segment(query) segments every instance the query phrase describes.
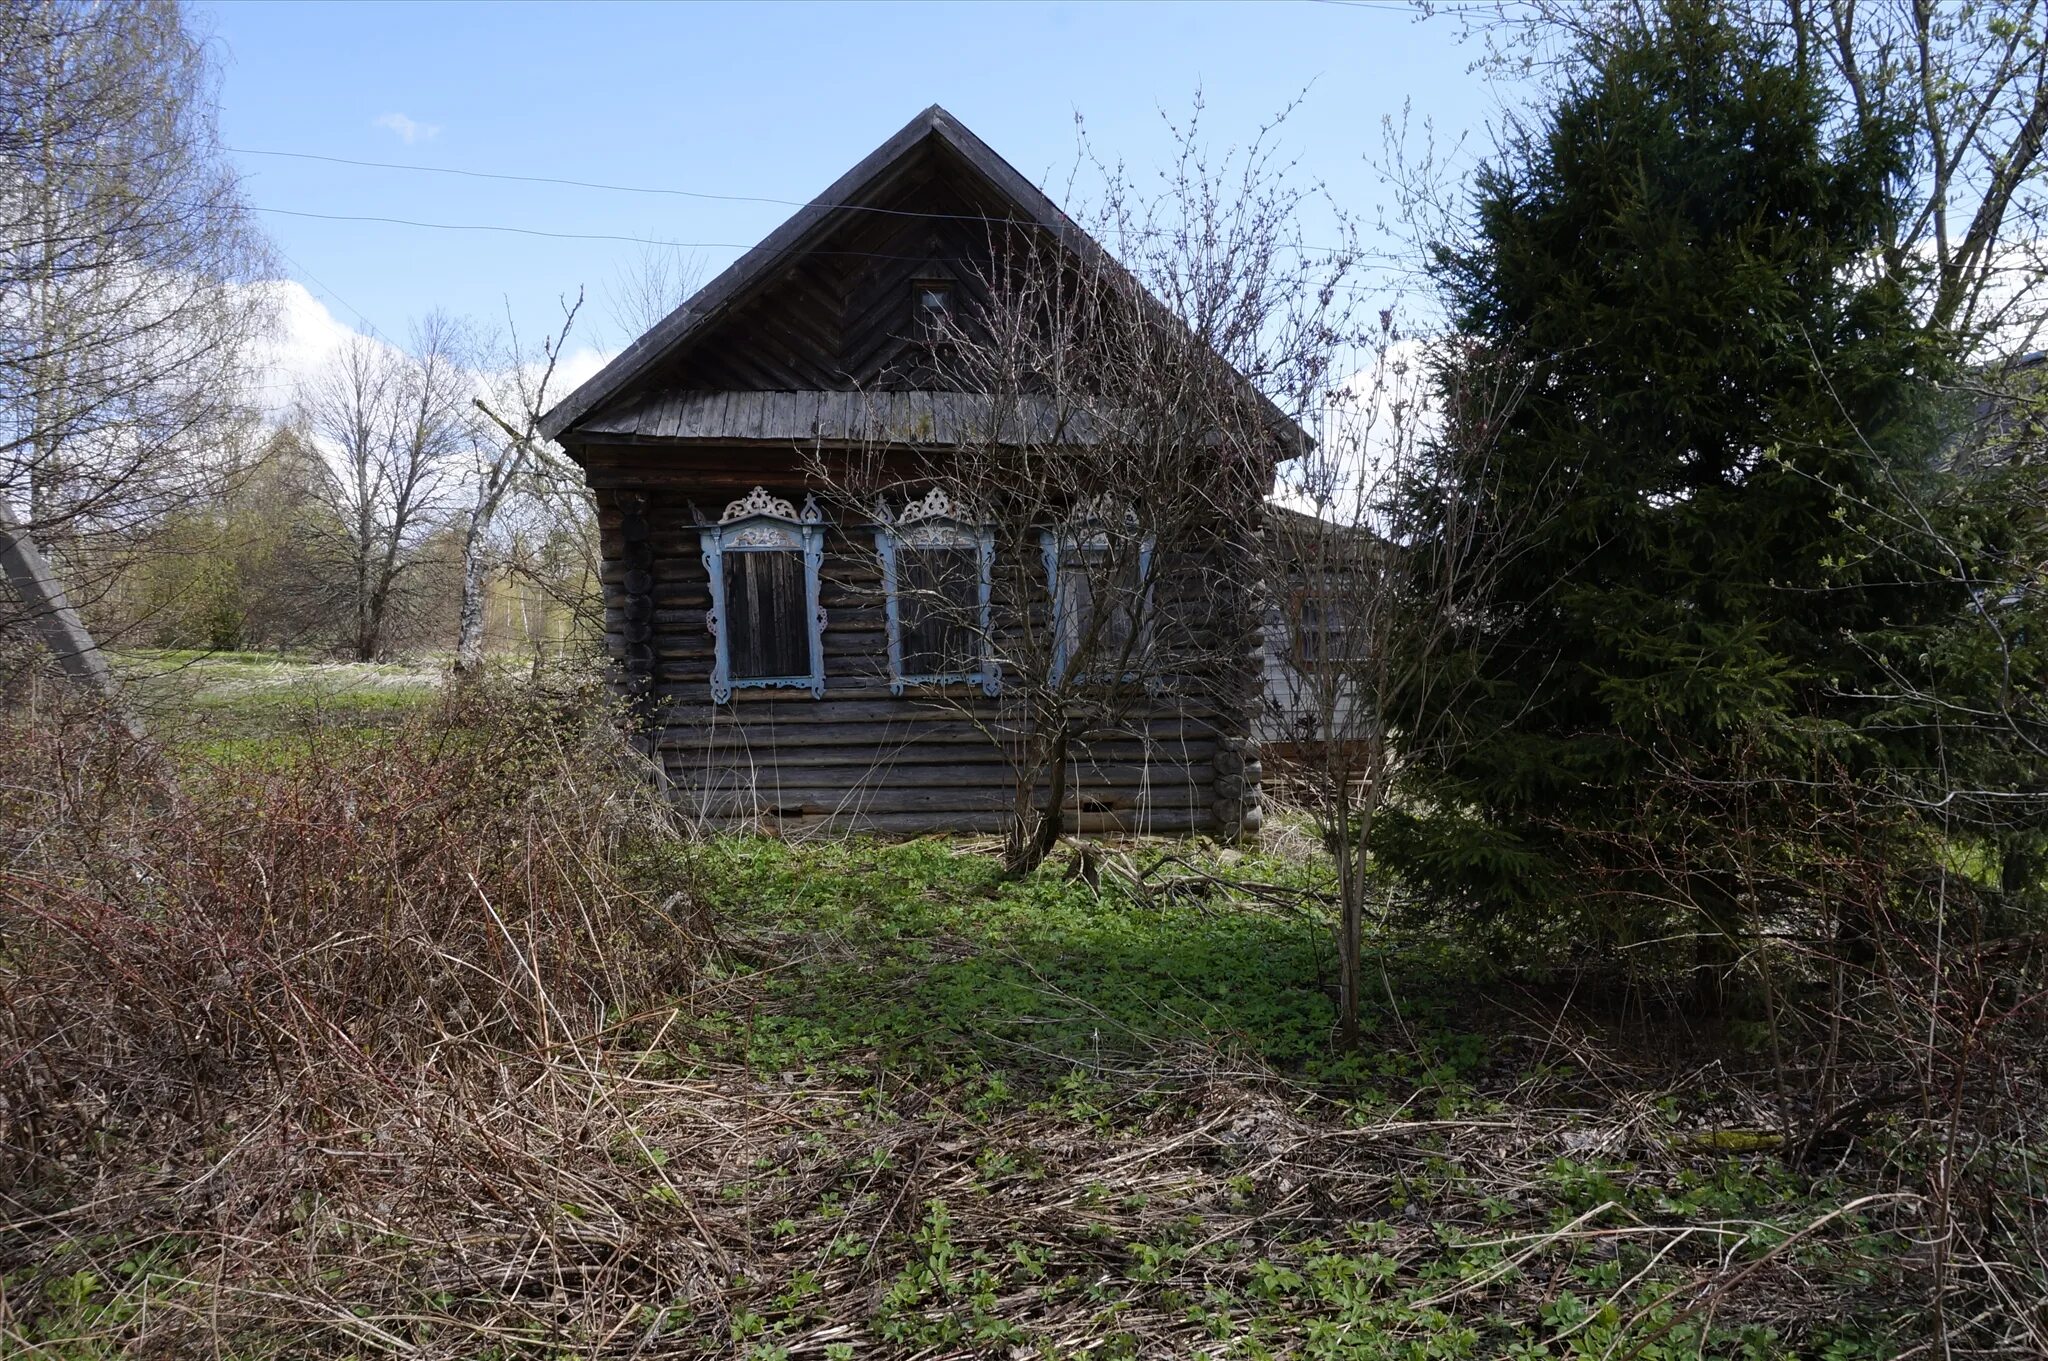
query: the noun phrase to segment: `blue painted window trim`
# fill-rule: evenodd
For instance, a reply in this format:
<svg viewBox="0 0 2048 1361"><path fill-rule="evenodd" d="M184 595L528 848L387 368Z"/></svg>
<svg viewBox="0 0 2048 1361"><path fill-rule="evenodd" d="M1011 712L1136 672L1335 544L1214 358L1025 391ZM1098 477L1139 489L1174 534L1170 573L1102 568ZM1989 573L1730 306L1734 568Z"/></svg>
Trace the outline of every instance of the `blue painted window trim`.
<svg viewBox="0 0 2048 1361"><path fill-rule="evenodd" d="M876 525L876 545L881 564L886 617L890 693L901 696L906 687L957 684L978 685L990 698L1000 693L1000 666L992 654L991 607L994 543L992 529L947 517L938 517L903 526L884 523ZM899 546L908 539L915 547L918 536L933 535L932 542L954 547L976 547L978 564L978 636L981 648L980 666L968 671L925 674L904 673L896 557Z"/></svg>
<svg viewBox="0 0 2048 1361"><path fill-rule="evenodd" d="M1068 592L1062 589L1059 568L1062 557L1072 553L1107 552L1109 545L1106 533L1098 529L1084 529L1080 534L1058 528L1041 530L1041 549L1053 607L1050 679L1055 685L1063 681L1069 660L1066 642L1075 605ZM1138 651L1142 656L1149 644L1153 620L1154 586L1150 570L1155 540L1148 534L1139 543L1139 575L1144 588L1135 626L1138 631ZM1126 672L1122 678L1126 683L1138 680L1138 672ZM1092 677L1077 674L1076 683L1087 683Z"/></svg>
<svg viewBox="0 0 2048 1361"><path fill-rule="evenodd" d="M729 504L719 524L700 528L700 546L709 581L711 605L705 622L715 644L710 689L713 702L727 703L734 690L749 688L807 688L815 699L825 694L824 633L827 618L819 597L825 526L815 501L808 498L800 515L787 503L758 488L746 498ZM800 675L733 679L723 619L725 610L723 558L726 553L802 551L804 561L806 608L809 624L810 672Z"/></svg>

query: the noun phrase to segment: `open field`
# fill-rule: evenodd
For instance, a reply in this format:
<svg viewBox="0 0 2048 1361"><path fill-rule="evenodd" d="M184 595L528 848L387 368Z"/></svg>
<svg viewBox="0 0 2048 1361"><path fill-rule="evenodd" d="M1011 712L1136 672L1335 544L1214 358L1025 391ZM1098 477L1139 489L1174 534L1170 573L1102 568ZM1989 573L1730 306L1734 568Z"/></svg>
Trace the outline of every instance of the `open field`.
<svg viewBox="0 0 2048 1361"><path fill-rule="evenodd" d="M123 649L112 654L111 663L126 683L132 707L156 739L180 755L202 755L224 759L272 759L287 755L309 732L375 734L434 701L444 679L441 667L426 663L362 663L320 660L258 652L204 652L167 649Z"/></svg>
<svg viewBox="0 0 2048 1361"><path fill-rule="evenodd" d="M146 779L82 743L21 749L6 788L38 836L11 844L5 886L31 913L0 949L13 1067L0 1106L20 1136L0 1178L0 1352L27 1356L788 1357L1882 1357L1924 1336L1930 1295L1923 1152L1888 1109L1794 1151L1758 1027L1692 1031L1674 1013L1575 1003L1576 975L1506 975L1442 920L1390 922L1373 939L1384 990L1361 1053L1333 1052L1325 875L1312 840L1282 819L1257 853L1172 841L1129 843L1007 880L986 841L935 838L897 845L681 839L620 776L615 749L557 693L493 692L465 711L414 673L142 658L208 734L180 765L204 801L117 802ZM1981 1355L2009 1355L2039 1319L2022 1224L1984 1240L1968 1295ZM387 742L329 720L369 710ZM247 759L295 742L312 760Z"/></svg>

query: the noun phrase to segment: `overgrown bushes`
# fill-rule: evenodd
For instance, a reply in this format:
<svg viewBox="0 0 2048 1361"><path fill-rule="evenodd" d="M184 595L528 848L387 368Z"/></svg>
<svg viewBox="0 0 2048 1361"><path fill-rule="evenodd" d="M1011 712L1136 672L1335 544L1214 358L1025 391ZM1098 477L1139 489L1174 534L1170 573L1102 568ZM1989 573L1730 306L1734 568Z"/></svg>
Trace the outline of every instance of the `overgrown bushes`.
<svg viewBox="0 0 2048 1361"><path fill-rule="evenodd" d="M566 1032L587 1033L617 1009L671 982L690 934L675 905L649 899L619 876L621 843L661 836L665 815L620 757L615 732L587 685L467 688L379 741L311 733L299 759L280 765L213 764L175 778L154 752L98 723L20 712L0 721L0 1060L0 1178L23 1200L63 1193L80 1156L146 1137L173 1148L248 1100L276 1100L277 1120L304 1133L375 1106L381 1089L414 1084L424 1072L541 1051Z"/></svg>

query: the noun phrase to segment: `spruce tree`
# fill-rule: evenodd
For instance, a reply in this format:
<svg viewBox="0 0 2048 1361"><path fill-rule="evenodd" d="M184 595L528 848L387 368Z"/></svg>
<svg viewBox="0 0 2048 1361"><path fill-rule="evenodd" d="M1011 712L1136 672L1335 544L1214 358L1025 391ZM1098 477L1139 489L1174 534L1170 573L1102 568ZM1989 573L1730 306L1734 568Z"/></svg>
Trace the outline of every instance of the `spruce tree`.
<svg viewBox="0 0 2048 1361"><path fill-rule="evenodd" d="M1497 596L1471 624L1452 663L1470 673L1461 743L1421 765L1404 814L1381 832L1386 858L1409 876L1522 924L1606 936L1697 933L1703 1002L1712 1007L1747 920L1781 885L1773 858L1882 829L1854 826L1854 800L1829 802L1883 755L1883 741L1860 728L1854 695L1871 662L1859 634L1942 612L1954 589L1869 549L1869 525L1928 464L1927 381L1935 366L1900 283L1875 265L1905 172L1903 136L1832 137L1824 91L1764 37L1725 24L1712 6L1671 5L1658 20L1587 51L1539 128L1518 131L1478 179L1472 244L1438 251L1436 267L1472 362L1509 366L1526 387L1490 447L1486 478L1435 491L1538 512Z"/></svg>

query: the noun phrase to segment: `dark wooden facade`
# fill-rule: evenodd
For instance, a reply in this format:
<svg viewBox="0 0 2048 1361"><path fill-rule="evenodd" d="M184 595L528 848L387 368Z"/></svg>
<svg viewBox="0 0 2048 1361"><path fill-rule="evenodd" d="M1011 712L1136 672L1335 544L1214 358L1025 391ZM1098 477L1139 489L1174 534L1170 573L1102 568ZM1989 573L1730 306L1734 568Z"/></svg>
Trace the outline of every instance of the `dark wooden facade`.
<svg viewBox="0 0 2048 1361"><path fill-rule="evenodd" d="M1004 827L1016 796L1012 771L995 748L1016 721L1000 685L893 686L873 522L839 509L814 516L822 671L816 684L721 688L708 618L721 582L727 609L757 610L770 594L791 610L799 587L780 575L724 566L705 550L734 503L781 503L799 521L817 460L883 450L943 479L946 451L988 415L984 397L937 389L909 300L924 285L950 289L967 311L1018 223L1073 250L1098 249L1055 206L948 114L929 109L556 408L543 426L582 465L600 508L608 640L627 690L641 701L674 795L712 822L895 833ZM1240 537L1222 545L1244 566L1222 574L1243 596L1218 601L1217 572L1161 573L1162 609L1199 608L1215 619L1244 621L1236 645L1243 664L1124 715L1115 729L1095 734L1075 763L1068 824L1081 831L1210 832L1232 838L1260 824L1256 743L1260 664L1253 543L1263 486L1248 487ZM793 637L747 644L775 653L774 669L800 662ZM992 551L1033 552L1021 527ZM769 666L764 656L725 659L727 672ZM998 616L1045 602L996 599ZM770 531L809 534L808 525L773 518Z"/></svg>

